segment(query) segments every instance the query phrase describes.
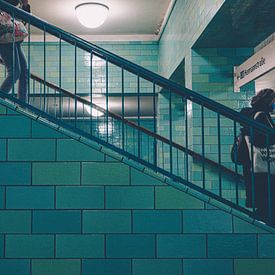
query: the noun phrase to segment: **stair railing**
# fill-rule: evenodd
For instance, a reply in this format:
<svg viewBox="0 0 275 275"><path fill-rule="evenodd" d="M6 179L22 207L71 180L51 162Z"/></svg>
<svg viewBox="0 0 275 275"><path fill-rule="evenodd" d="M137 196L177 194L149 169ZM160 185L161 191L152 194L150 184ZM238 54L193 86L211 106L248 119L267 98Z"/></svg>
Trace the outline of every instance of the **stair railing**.
<svg viewBox="0 0 275 275"><path fill-rule="evenodd" d="M61 119L64 112L64 98L82 103L85 109L89 108L101 113L105 114L107 110L91 102L80 96L76 96L70 92L54 84L47 81L46 82L41 78L31 73L30 78L32 82L33 90L34 92L36 86L41 91L42 85L46 85L47 94L45 95L48 97L45 101L44 98L45 98L41 93L37 94L29 94L28 99L28 103L49 114L59 119ZM137 129L143 133L151 137L161 141L166 144L170 143L168 139L160 135L156 134L144 127L140 126L128 119L124 118L120 115L109 111L109 117L116 121L116 120L130 127ZM174 142L172 146L186 153L196 161L202 162L203 161L213 169L218 169L218 164L214 161L205 157L204 159L201 155ZM236 176L234 171L222 165L222 172L226 173L229 176ZM238 174L239 182L243 182L243 176L240 174ZM0 65L6 66L4 63L0 58ZM81 116L85 117L85 112L83 112ZM48 92L52 89L52 93ZM60 106L56 104L60 102ZM5 73L6 76L6 70Z"/></svg>
<svg viewBox="0 0 275 275"><path fill-rule="evenodd" d="M255 197L255 176L253 164L251 169L252 201L252 207L247 209L244 202L245 196L244 191L240 187L239 166L230 164L229 157L229 149L237 135L239 127L245 126L250 129L253 146L255 132L260 132L265 135L268 149L275 134L275 130L247 118L221 104L179 85L127 60L101 48L10 5L0 0L0 9L9 12L13 18L20 19L28 23L29 36L26 42L29 68L33 69L31 58L35 45L31 42L32 33L34 29L42 33L43 41L40 46L40 51L43 55L43 61L40 66L42 77L38 79L33 78L33 85L29 85L27 104L14 99L23 106L41 114L53 121L79 132L84 136L91 138L108 147L172 179L184 184L247 214L253 214L257 208ZM47 41L49 34L57 39L55 46L58 61L57 84L53 84L47 80L51 78L48 64L47 51L50 45ZM153 116L152 123L148 128L144 127L141 112L141 96L149 91L153 94ZM135 122L131 122L125 119L125 90L137 93L136 107L138 116ZM121 90L121 98L122 116L114 115L109 109L109 97L115 87ZM268 166L267 180L268 222L272 223L272 181L273 177L270 172L270 160ZM86 87L88 100L78 96L80 81L83 73L88 84ZM64 84L63 62L66 58L74 75ZM165 99L163 118L157 115L157 97L160 92ZM98 95L102 96L104 100L104 107L100 107L93 103ZM212 162L218 163L218 169L208 168L208 153ZM64 56L62 51L65 44L70 48L71 56ZM224 170L227 166L235 171L230 177L224 175ZM79 65L80 52L86 61L85 70ZM201 148L196 158L191 158L193 148ZM174 108L174 98L180 99L180 109ZM72 86L69 94L64 87L69 83ZM1 93L1 97L11 97ZM13 87L13 97L15 94L15 87ZM268 158L271 154L267 149ZM98 114L93 114L94 109ZM29 84L31 79L29 72Z"/></svg>

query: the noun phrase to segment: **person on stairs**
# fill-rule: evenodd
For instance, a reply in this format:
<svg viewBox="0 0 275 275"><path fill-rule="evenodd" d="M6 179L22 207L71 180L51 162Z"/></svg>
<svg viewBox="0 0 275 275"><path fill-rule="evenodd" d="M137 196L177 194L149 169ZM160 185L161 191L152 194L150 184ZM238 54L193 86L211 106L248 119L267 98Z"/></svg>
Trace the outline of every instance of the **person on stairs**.
<svg viewBox="0 0 275 275"><path fill-rule="evenodd" d="M27 61L25 55L21 46L22 41L14 43L14 54L13 51L13 43L0 44L0 55L2 60L5 65L7 70L7 74L6 78L1 85L0 88L1 92L9 93L15 83L19 80L18 93L18 98L26 103L28 87L28 68ZM17 6L28 12L31 12L30 6L27 0L4 0L12 5ZM14 68L12 67L14 63Z"/></svg>
<svg viewBox="0 0 275 275"><path fill-rule="evenodd" d="M254 206L256 209L254 217L261 220L268 220L268 181L270 178L271 189L271 203L272 223L275 224L275 174L271 173L269 177L267 172L262 172L254 170L254 189L253 186L251 152L251 144L246 141L247 162L243 166L243 172L245 180L247 200L246 201L246 206L250 207ZM257 95L252 98L251 104L252 108L243 108L241 111L242 114L268 127L275 129L275 126L271 118L270 114L275 108L275 92L271 89L262 89ZM254 130L254 146L261 149L266 149L268 144L266 135L258 131ZM269 140L270 156L270 163L275 166L275 157L271 148L275 148L275 135L271 135ZM251 133L250 128L246 125L242 125L243 127L241 130L242 135L251 138ZM264 169L268 166L266 161Z"/></svg>

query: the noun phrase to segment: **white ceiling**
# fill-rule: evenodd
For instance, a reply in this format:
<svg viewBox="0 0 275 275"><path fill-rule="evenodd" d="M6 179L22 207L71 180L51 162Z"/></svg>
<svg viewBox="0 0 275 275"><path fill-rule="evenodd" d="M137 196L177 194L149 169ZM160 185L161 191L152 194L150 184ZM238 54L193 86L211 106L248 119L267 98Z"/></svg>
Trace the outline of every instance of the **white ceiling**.
<svg viewBox="0 0 275 275"><path fill-rule="evenodd" d="M113 36L157 36L166 15L171 7L173 0L91 0L90 2L97 2L105 4L109 7L109 12L107 20L103 25L96 29L87 29L80 24L76 18L74 9L77 4L90 1L84 0L29 0L31 5L33 14L63 29L75 34L80 35Z"/></svg>

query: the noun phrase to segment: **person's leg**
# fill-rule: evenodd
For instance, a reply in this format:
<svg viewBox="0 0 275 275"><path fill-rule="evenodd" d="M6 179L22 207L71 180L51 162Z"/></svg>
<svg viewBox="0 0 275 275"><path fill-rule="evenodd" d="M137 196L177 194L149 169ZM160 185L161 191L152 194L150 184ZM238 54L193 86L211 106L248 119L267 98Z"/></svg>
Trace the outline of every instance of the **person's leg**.
<svg viewBox="0 0 275 275"><path fill-rule="evenodd" d="M272 222L274 226L275 224L275 175L271 175L271 196L272 204L271 202L272 208Z"/></svg>
<svg viewBox="0 0 275 275"><path fill-rule="evenodd" d="M19 80L18 97L21 100L25 102L26 102L28 89L28 79L29 75L27 61L23 50L21 46L21 43L16 43L20 64L21 72Z"/></svg>
<svg viewBox="0 0 275 275"><path fill-rule="evenodd" d="M248 166L243 166L243 172L245 184L246 192L246 207L251 208L252 206L252 188L250 167Z"/></svg>
<svg viewBox="0 0 275 275"><path fill-rule="evenodd" d="M266 173L256 173L254 174L255 186L255 204L257 209L255 213L257 219L267 221L268 217L268 203L267 184L267 180Z"/></svg>
<svg viewBox="0 0 275 275"><path fill-rule="evenodd" d="M1 57L5 64L7 70L7 74L6 79L5 79L0 87L1 92L9 93L13 86L13 83L17 83L15 82L19 79L21 68L20 70L20 65L17 48L15 43L14 62L13 61L13 47L12 43L8 43L10 44L1 44L0 51L0 53Z"/></svg>

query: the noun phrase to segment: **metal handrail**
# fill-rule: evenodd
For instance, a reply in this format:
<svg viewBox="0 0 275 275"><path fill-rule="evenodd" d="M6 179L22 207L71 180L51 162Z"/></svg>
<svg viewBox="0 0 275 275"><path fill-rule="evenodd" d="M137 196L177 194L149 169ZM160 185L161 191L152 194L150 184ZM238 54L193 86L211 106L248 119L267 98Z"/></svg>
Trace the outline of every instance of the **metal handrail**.
<svg viewBox="0 0 275 275"><path fill-rule="evenodd" d="M127 119L123 118L123 117L112 112L108 111L110 117L120 121L123 123L141 131L146 134L159 140L167 144L172 144L172 146L186 153L194 158L195 160L204 161L208 164L218 169L219 165L214 161L205 157L204 157L197 153L192 150L186 148L174 142L171 143L168 139L145 128ZM102 113L106 113L105 109L79 96L75 95L68 91L50 82L46 81L32 73L30 75L31 79L40 83L52 89L67 95L72 98L77 100L82 103L91 106ZM236 176L236 173L232 170L222 165L221 166L221 170L231 176ZM241 174L237 174L238 178L243 179L243 177ZM0 65L4 65L4 62L0 59Z"/></svg>
<svg viewBox="0 0 275 275"><path fill-rule="evenodd" d="M141 131L146 134L159 140L167 144L172 144L172 146L188 154L197 160L202 161L204 160L204 162L218 169L219 165L214 161L205 157L201 156L201 155L174 142L171 143L168 139L145 128L127 119L126 119L119 115L109 111L109 116L126 124L132 127ZM62 93L84 104L89 105L101 112L106 113L105 109L79 96L75 95L64 89L59 87L56 85L47 81L45 81L39 77L31 73L31 78L39 83L44 84L48 87L52 89ZM221 168L222 171L232 176L236 176L236 174L234 171L222 165ZM237 175L241 180L244 177L240 174Z"/></svg>
<svg viewBox="0 0 275 275"><path fill-rule="evenodd" d="M0 1L0 8L11 13L16 17L29 23L34 26L59 38L71 44L95 55L105 60L139 76L158 85L191 101L207 108L217 113L235 121L241 124L245 124L254 127L259 131L263 131L268 134L275 135L275 129L272 129L262 124L244 116L237 112L223 105L193 91L171 81L161 76L138 65L123 58L84 40L73 34L63 30L43 20L11 5L1 0Z"/></svg>

